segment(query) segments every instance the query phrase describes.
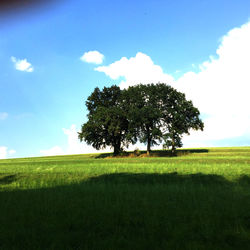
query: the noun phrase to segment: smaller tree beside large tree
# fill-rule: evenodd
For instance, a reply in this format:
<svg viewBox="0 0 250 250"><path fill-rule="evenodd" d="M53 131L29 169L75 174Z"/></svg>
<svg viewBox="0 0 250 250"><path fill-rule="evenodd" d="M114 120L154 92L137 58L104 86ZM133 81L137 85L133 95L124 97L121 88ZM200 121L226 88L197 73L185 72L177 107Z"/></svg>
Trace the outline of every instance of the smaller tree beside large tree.
<svg viewBox="0 0 250 250"><path fill-rule="evenodd" d="M175 153L177 147L182 147L182 138L184 134L189 134L191 130L203 130L204 125L201 119L199 118L200 114L199 110L195 107L193 105L192 101L186 100L185 94L184 94L169 86L160 84L159 87L159 95L161 114L162 125L164 145L163 146L167 147L171 147L172 154L176 154Z"/></svg>

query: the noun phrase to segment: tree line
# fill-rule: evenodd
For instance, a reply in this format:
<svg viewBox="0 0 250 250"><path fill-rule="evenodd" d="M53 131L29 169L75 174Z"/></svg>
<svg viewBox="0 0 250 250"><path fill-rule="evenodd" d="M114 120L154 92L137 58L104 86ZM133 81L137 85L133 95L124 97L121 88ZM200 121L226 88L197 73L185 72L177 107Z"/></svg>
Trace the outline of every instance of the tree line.
<svg viewBox="0 0 250 250"><path fill-rule="evenodd" d="M134 144L138 141L147 145L147 153L149 156L152 146L162 143L164 147L170 147L173 154L175 153L177 147L182 147L182 136L189 133L191 129L196 130L203 130L204 125L202 121L199 117L200 113L198 109L194 107L192 101L186 99L185 95L172 87L163 83L153 84L131 86L127 89L121 89L117 86L105 87L101 90L99 88L95 88L91 95L87 99L86 104L88 111L88 121L82 125L79 135L80 141L85 141L98 150L102 148L111 147L114 149L114 155L120 154L123 149L128 147L130 143Z"/></svg>

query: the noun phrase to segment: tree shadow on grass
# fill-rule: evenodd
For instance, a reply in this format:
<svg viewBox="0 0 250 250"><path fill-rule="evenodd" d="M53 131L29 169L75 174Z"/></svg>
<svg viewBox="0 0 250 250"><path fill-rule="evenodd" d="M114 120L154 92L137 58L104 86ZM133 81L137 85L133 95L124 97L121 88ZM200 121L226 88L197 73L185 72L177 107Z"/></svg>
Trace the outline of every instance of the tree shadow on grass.
<svg viewBox="0 0 250 250"><path fill-rule="evenodd" d="M194 153L207 153L210 151L207 149L177 149L176 153L173 155L171 151L172 150L153 150L149 156L146 155L146 151L140 151L139 153L135 153L131 151L125 151L120 154L122 155L117 156L113 156L113 153L102 153L94 157L97 158L108 158L112 157L116 158L120 158L125 157L123 158L130 157L173 157L186 155Z"/></svg>
<svg viewBox="0 0 250 250"><path fill-rule="evenodd" d="M201 173L194 174L182 175L178 174L178 172L172 172L165 174L160 174L152 173L154 174L144 173L124 173L106 174L89 178L87 182L90 183L99 184L103 183L110 185L128 184L134 185L132 184L139 185L168 185L172 184L176 185L180 185L185 182L186 183L191 183L194 185L202 184L205 185L213 184L226 185L230 185L230 182L226 181L222 176L212 174L210 175L205 175ZM249 177L243 177L247 179Z"/></svg>
<svg viewBox="0 0 250 250"><path fill-rule="evenodd" d="M97 159L102 158L106 158L114 156L113 155L113 153L100 153L102 154L99 154L96 156L93 157Z"/></svg>
<svg viewBox="0 0 250 250"><path fill-rule="evenodd" d="M0 172L0 185L4 185L9 184L17 180L15 179L17 178L16 175L11 175L1 174Z"/></svg>
<svg viewBox="0 0 250 250"><path fill-rule="evenodd" d="M106 174L93 177L79 183L39 189L0 191L0 249L7 249L248 249L250 242L250 177L245 175L233 182L229 181L220 175L206 175L201 173L188 175L182 175L175 172L162 174L150 173L118 173Z"/></svg>

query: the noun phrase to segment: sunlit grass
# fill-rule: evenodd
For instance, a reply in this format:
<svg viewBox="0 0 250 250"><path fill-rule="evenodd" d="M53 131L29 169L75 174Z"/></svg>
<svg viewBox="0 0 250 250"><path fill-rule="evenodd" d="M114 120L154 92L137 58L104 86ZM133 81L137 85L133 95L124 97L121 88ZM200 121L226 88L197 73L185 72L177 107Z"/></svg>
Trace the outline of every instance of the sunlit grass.
<svg viewBox="0 0 250 250"><path fill-rule="evenodd" d="M0 160L0 249L247 249L250 243L250 147L238 148L212 148L191 150L191 152L180 150L178 157L140 157L112 158L97 154L47 157L31 158Z"/></svg>

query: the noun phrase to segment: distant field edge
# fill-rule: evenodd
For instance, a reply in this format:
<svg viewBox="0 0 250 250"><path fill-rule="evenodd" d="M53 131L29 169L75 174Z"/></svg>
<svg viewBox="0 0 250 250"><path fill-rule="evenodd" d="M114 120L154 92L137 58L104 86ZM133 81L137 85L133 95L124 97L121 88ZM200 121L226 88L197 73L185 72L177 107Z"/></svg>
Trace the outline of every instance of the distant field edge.
<svg viewBox="0 0 250 250"><path fill-rule="evenodd" d="M69 158L76 157L97 158L120 158L125 157L123 158L132 157L147 157L146 155L146 151L144 150L139 150L139 155L135 155L133 151L125 151L119 156L113 157L113 153L111 152L92 153L72 154L61 155L45 156L20 157L14 158L0 159L0 163L5 161L20 160L41 159L53 159L55 160L59 158ZM177 149L177 155L175 156L180 156L188 154L197 153L219 152L236 152L250 150L250 146L237 146L229 147L231 146L228 146L224 147L209 147L181 148ZM167 157L171 156L171 154L170 150L163 150L155 149L157 150L152 150L151 154L152 155L148 157L162 157L166 156Z"/></svg>

